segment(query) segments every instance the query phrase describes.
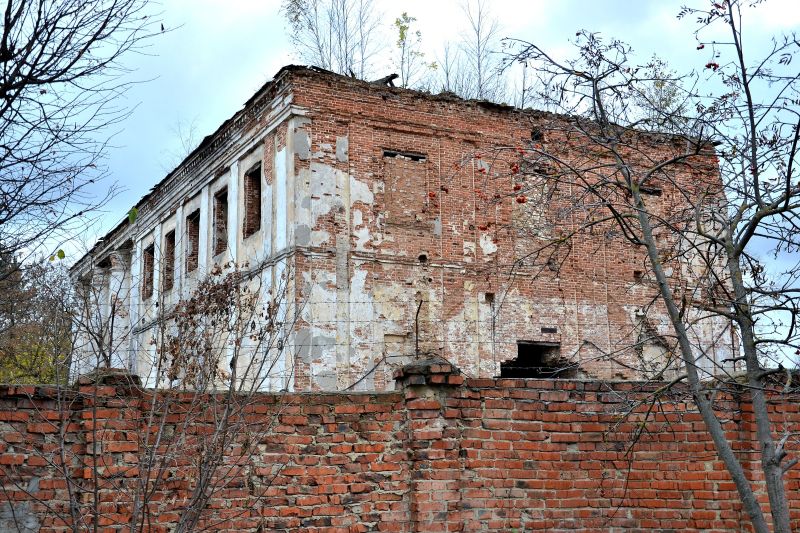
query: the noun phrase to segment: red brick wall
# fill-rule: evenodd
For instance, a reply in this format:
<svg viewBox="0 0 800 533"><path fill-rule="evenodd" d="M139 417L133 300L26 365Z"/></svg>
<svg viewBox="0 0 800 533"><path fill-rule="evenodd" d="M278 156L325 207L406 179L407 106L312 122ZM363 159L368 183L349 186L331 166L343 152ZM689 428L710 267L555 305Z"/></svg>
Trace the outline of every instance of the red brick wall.
<svg viewBox="0 0 800 533"><path fill-rule="evenodd" d="M311 531L342 532L521 531L696 530L726 532L747 531L734 485L715 455L700 418L681 394L674 393L655 405L652 421L639 424L648 404L639 404L632 419L620 416L643 397L642 384L574 381L465 380L434 367L432 375L407 375L405 389L395 393L259 395L241 411L250 428L267 427L256 440L239 434L229 442L219 475L223 479L200 523L212 531ZM13 530L10 510L44 532L65 531L62 518L67 518L67 486L78 492L83 521L91 523L96 487L101 531L123 531L130 515L132 490L146 459L142 442L150 396L111 386L86 386L60 398L52 388L8 387L2 391L0 417L0 529ZM152 499L149 531L169 531L178 519L193 481L193 453L186 447L162 477ZM754 477L758 468L752 419L747 403L730 400L729 438ZM800 423L799 398L785 397L774 403L774 423L784 426ZM787 480L795 528L800 528L800 470L794 469ZM192 422L184 433L199 437L210 428L211 415ZM185 400L168 415L168 425L178 428L185 416ZM65 436L69 480L59 471L61 431ZM635 431L642 430L640 442L629 450ZM98 457L91 455L93 441L98 443ZM766 499L762 484L758 486L760 499Z"/></svg>
<svg viewBox="0 0 800 533"><path fill-rule="evenodd" d="M445 356L471 377L498 376L502 362L517 358L517 341L560 344L561 356L580 367L579 376L598 379L643 378L635 369L646 366L635 348L639 315L657 292L654 284L641 276L649 269L643 250L633 247L612 222L580 229L591 217L602 218L609 214L592 198L562 182L558 189L530 171L525 177L513 170L520 163L518 149L532 160L535 146L542 147L579 168L600 163L605 154L571 131L564 117L377 86L339 76L297 70L292 76L294 103L308 111L309 123L304 127L311 144L310 157L295 160L295 171L311 168L310 175L320 176L322 167L347 173L373 193L371 202L348 202L350 192L343 186L318 199L319 179L298 180L302 198L309 195L313 202L348 204L348 209L334 209L316 219L314 230L331 235L298 270L328 270L328 278L344 286L361 273L365 278L362 292L331 291L324 300L359 305L369 311L335 318L363 325L363 331L350 332L364 344L356 343L340 384L349 385L369 372L375 389L391 379L392 365L383 365L372 373L374 353L386 352L385 335L413 337L420 322L420 352ZM662 195L646 197L649 205L662 216L682 214L689 206L680 189L698 193L718 186L715 155L707 153L695 158L696 166L675 168L672 182L658 182ZM683 149L667 141L641 136L630 150L632 164L665 158ZM720 361L730 356L730 334L705 335L703 351ZM659 334L669 337L668 321L662 309L653 304L647 315ZM316 258L335 247L337 255L346 255L347 282L333 262ZM349 140L347 160L338 159L333 148L342 137ZM677 263L668 265L678 281L682 271ZM486 293L497 294L494 307L486 305ZM574 234L567 245L556 246L561 237ZM715 325L717 333L727 329L725 322ZM417 321L416 311L419 300L424 302ZM525 194L526 203L517 203L517 196ZM393 157L404 152L410 159Z"/></svg>

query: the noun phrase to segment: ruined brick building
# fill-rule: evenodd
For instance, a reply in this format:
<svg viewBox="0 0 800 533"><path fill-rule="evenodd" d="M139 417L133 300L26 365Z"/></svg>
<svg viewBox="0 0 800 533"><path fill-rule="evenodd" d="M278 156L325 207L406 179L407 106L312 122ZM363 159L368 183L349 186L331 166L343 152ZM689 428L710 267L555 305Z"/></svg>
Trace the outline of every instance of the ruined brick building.
<svg viewBox="0 0 800 533"><path fill-rule="evenodd" d="M111 329L122 342L113 347L113 366L125 366L146 378L152 371L159 314L189 293L214 266L234 263L266 275L265 293L286 275L290 302L298 314L265 387L301 390L381 390L393 387L392 370L422 355L440 354L470 377L511 376L625 378L671 369L666 315L649 306L655 288L644 276L643 253L608 231L580 231L571 238L568 249L540 255L532 252L570 233L571 216L548 190L546 167L519 168L519 155L540 146L569 155L576 147L541 125L559 117L505 106L372 84L313 68L286 66L138 203L136 221L124 221L73 267L73 276L94 289L99 317L115 314ZM731 355L732 333L724 320L699 321L693 333L704 348L698 364L709 373ZM680 194L666 186L651 196L665 211L681 204ZM704 155L709 180L715 176L714 153ZM653 142L648 150L671 150L669 141Z"/></svg>

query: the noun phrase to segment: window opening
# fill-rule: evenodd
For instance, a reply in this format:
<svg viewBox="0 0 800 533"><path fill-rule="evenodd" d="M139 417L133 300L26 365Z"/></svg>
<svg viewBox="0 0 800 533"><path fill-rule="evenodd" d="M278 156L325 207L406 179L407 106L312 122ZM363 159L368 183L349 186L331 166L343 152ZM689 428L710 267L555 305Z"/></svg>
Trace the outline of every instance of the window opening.
<svg viewBox="0 0 800 533"><path fill-rule="evenodd" d="M228 210L228 191L226 187L214 195L214 255L222 254L227 249L228 243L227 232Z"/></svg>
<svg viewBox="0 0 800 533"><path fill-rule="evenodd" d="M143 250L143 272L142 295L145 300L150 298L153 296L154 274L154 267L155 251L154 244L152 244Z"/></svg>
<svg viewBox="0 0 800 533"><path fill-rule="evenodd" d="M560 354L560 345L556 343L517 341L518 355L516 359L501 363L501 378L570 378L576 376L576 367L562 358Z"/></svg>
<svg viewBox="0 0 800 533"><path fill-rule="evenodd" d="M172 289L174 285L175 252L176 240L175 231L173 230L165 234L164 251L163 284L164 291L168 291Z"/></svg>
<svg viewBox="0 0 800 533"><path fill-rule="evenodd" d="M249 237L260 229L261 219L261 162L245 173L244 187L245 209L243 232L244 239Z"/></svg>
<svg viewBox="0 0 800 533"><path fill-rule="evenodd" d="M189 272L193 271L198 268L199 258L200 217L200 210L198 209L188 215L186 219L187 235L187 248L186 271Z"/></svg>
<svg viewBox="0 0 800 533"><path fill-rule="evenodd" d="M427 211L436 201L436 191L427 191L429 181L426 155L385 150L382 162L382 176L384 183L385 222L389 225L403 227L407 229L433 229L432 213Z"/></svg>
<svg viewBox="0 0 800 533"><path fill-rule="evenodd" d="M662 189L657 187L647 186L640 186L639 190L643 194L653 196L662 196Z"/></svg>
<svg viewBox="0 0 800 533"><path fill-rule="evenodd" d="M395 158L399 156L408 159L412 161L421 162L426 161L426 155L420 153L391 150L385 149L383 152L383 158Z"/></svg>

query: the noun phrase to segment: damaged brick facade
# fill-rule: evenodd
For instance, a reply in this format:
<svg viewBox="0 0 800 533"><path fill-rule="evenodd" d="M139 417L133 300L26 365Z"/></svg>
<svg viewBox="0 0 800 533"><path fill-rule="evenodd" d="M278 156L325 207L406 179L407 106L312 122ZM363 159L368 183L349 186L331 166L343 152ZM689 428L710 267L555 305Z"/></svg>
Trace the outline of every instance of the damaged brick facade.
<svg viewBox="0 0 800 533"><path fill-rule="evenodd" d="M119 338L127 338L113 353L114 366L125 367L148 379L155 359L154 340L159 313L185 296L216 263L257 266L273 283L283 275L291 277L291 302L299 312L269 386L297 390L391 390L393 370L416 359L436 354L459 366L470 378L491 378L505 372L536 372L552 366L552 376L607 379L648 377L648 367L664 367L668 349L653 340L669 332L666 316L655 307L644 312L655 288L641 277L643 254L605 227L572 236L568 251L533 260L530 251L566 236L574 226L558 195L548 194L547 168L515 169L513 151L544 144L568 158L587 150L551 126L559 116L375 85L311 68L286 67L139 203L136 224L123 223L73 268L74 277L100 289L98 307L120 293ZM732 331L724 320L697 321L692 332L703 351L698 364L709 373L732 355ZM688 187L716 180L716 160L712 153L698 156L701 165L676 178ZM665 187L653 199L663 211L682 207L679 191ZM646 149L655 152L676 149L667 141L651 141ZM164 254L165 236L175 231L175 250ZM152 282L141 279L148 264L156 265ZM173 257L171 275L164 276L165 257ZM142 262L155 242L152 262Z"/></svg>

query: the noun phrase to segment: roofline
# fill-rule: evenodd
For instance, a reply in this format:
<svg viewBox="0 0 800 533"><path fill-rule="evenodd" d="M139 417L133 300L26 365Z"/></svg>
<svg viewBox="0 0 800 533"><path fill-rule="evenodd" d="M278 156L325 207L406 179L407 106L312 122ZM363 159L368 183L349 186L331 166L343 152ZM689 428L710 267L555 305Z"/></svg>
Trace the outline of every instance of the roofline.
<svg viewBox="0 0 800 533"><path fill-rule="evenodd" d="M282 67L272 78L267 81L232 115L220 124L214 132L204 137L200 143L178 164L133 205L131 209L138 209L147 202L156 191L171 179L178 174L214 142L227 126L248 110L269 89L294 73L305 73L328 76L373 89L378 88L392 94L404 94L422 96L433 101L468 104L498 112L520 112L542 118L546 117L563 119L569 116L531 108L521 109L510 105L479 99L466 99L450 92L443 92L436 94L405 88L387 86L338 74L320 67L290 64ZM75 275L89 257L104 249L114 235L130 225L127 214L121 221L96 242L88 251L69 268L70 275ZM657 133L661 137L673 137L683 140L691 139L685 136Z"/></svg>

